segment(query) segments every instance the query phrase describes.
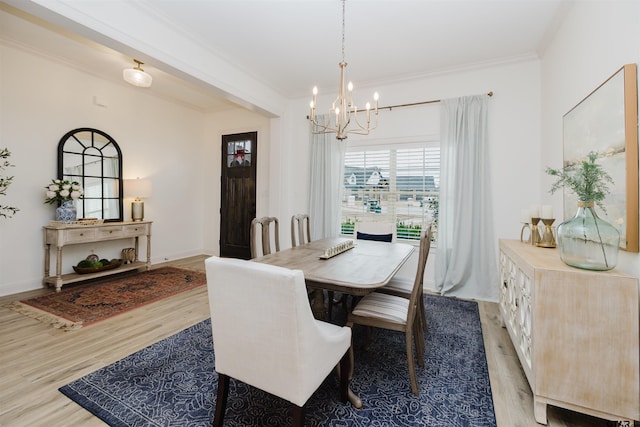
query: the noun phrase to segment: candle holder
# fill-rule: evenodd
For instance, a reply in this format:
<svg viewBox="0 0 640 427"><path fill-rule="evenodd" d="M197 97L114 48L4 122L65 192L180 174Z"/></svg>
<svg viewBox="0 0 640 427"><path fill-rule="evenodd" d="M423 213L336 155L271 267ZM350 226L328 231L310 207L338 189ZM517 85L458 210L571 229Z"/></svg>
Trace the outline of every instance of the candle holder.
<svg viewBox="0 0 640 427"><path fill-rule="evenodd" d="M540 217L533 217L531 220L531 232L530 243L535 246L536 246L542 241L541 236L537 225L540 221Z"/></svg>
<svg viewBox="0 0 640 427"><path fill-rule="evenodd" d="M551 218L549 219L541 219L545 227L540 241L537 244L537 246L547 248L556 248L556 241L554 236L553 229L551 226L556 219Z"/></svg>
<svg viewBox="0 0 640 427"><path fill-rule="evenodd" d="M521 229L520 236L520 241L524 243L530 243L531 233L530 231L531 229L528 222L523 222L523 225ZM524 237L524 234L527 229L529 230L529 234L525 241Z"/></svg>

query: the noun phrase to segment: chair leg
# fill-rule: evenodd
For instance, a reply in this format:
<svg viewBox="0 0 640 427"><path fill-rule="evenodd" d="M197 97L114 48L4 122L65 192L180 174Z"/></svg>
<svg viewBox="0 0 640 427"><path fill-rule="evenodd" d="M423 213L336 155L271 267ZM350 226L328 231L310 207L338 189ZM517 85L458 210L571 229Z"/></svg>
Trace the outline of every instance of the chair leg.
<svg viewBox="0 0 640 427"><path fill-rule="evenodd" d="M407 361L411 386L412 391L414 395L419 396L419 391L413 355L413 332L411 327L408 327L405 333L407 357Z"/></svg>
<svg viewBox="0 0 640 427"><path fill-rule="evenodd" d="M418 366L424 367L424 353L425 347L424 334L422 330L422 325L419 317L415 317L414 324L413 333L416 350L417 357L418 361Z"/></svg>
<svg viewBox="0 0 640 427"><path fill-rule="evenodd" d="M214 419L213 424L214 427L222 427L226 408L227 400L229 389L229 376L222 374L218 374L218 388L216 404Z"/></svg>
<svg viewBox="0 0 640 427"><path fill-rule="evenodd" d="M420 300L419 301L419 306L422 324L422 327L423 333L427 331L427 326L428 328L426 317L426 312L424 302L424 296L421 296Z"/></svg>
<svg viewBox="0 0 640 427"><path fill-rule="evenodd" d="M296 405L292 405L292 423L293 427L303 427L304 425L304 420L305 416L304 411L304 407L301 407Z"/></svg>
<svg viewBox="0 0 640 427"><path fill-rule="evenodd" d="M340 401L344 403L348 402L349 383L349 379L351 372L351 348L345 352L345 353L341 359L340 364Z"/></svg>

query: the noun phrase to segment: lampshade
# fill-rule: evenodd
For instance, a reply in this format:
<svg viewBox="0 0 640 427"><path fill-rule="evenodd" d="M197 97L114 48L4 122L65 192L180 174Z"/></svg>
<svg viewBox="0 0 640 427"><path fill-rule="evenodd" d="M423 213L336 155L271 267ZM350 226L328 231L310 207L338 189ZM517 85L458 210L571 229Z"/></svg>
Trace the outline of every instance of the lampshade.
<svg viewBox="0 0 640 427"><path fill-rule="evenodd" d="M152 193L152 183L150 179L141 179L124 179L124 197L130 197L142 199L151 197Z"/></svg>
<svg viewBox="0 0 640 427"><path fill-rule="evenodd" d="M125 81L135 86L140 87L146 88L151 86L152 80L152 76L144 71L141 67L143 63L135 59L134 60L137 65L133 68L128 68L123 70L123 77Z"/></svg>

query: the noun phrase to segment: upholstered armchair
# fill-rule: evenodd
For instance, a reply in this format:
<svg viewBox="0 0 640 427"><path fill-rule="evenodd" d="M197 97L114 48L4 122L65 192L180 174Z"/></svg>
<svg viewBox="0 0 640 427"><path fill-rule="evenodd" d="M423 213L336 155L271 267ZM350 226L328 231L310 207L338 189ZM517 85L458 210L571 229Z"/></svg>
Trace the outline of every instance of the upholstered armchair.
<svg viewBox="0 0 640 427"><path fill-rule="evenodd" d="M218 390L214 422L214 426L222 426L229 389L229 379L233 378L285 399L293 404L293 426L304 425L304 405L333 369L340 363L340 395L342 403L348 399L348 377L350 369L349 350L352 330L314 319L312 314L302 271L237 259L211 257L205 261L213 338L215 368L218 374Z"/></svg>

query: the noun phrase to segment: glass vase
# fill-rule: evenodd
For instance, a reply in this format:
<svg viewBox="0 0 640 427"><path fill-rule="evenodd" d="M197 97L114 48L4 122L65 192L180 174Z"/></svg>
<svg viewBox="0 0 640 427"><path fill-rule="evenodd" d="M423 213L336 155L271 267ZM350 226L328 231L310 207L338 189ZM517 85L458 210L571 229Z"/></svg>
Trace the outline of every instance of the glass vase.
<svg viewBox="0 0 640 427"><path fill-rule="evenodd" d="M612 270L616 265L618 256L620 233L615 227L597 216L594 207L594 202L578 202L578 209L574 217L560 224L557 229L557 240L561 259L567 264L574 267L591 270Z"/></svg>
<svg viewBox="0 0 640 427"><path fill-rule="evenodd" d="M76 221L77 215L77 210L73 200L62 201L60 206L56 210L56 221L67 222L71 222Z"/></svg>

